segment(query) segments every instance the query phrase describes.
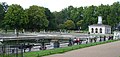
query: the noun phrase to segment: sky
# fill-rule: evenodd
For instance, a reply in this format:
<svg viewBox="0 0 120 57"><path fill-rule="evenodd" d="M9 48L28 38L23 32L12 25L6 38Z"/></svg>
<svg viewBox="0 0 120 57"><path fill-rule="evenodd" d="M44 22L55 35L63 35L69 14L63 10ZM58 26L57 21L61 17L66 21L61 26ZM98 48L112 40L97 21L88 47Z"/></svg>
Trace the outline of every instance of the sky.
<svg viewBox="0 0 120 57"><path fill-rule="evenodd" d="M60 11L65 8L71 5L75 7L79 7L84 6L82 7L86 6L90 6L93 5L98 6L102 4L105 5L109 4L110 5L114 3L115 2L120 1L120 0L0 0L0 2L7 2L8 5L15 4L21 5L24 9L29 8L29 6L36 5L45 7L51 9L49 10L53 12L54 11Z"/></svg>

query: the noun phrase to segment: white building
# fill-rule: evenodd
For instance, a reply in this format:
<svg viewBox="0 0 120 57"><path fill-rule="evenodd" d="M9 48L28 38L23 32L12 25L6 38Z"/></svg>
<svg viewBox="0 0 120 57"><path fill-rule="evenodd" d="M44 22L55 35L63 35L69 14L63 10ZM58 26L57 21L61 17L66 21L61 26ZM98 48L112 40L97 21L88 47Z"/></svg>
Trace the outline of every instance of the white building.
<svg viewBox="0 0 120 57"><path fill-rule="evenodd" d="M98 16L98 24L94 24L89 26L89 30L90 34L111 34L111 26L107 25L103 25L102 22L102 17L100 16Z"/></svg>
<svg viewBox="0 0 120 57"><path fill-rule="evenodd" d="M120 39L120 31L114 31L114 35L113 38L116 39Z"/></svg>

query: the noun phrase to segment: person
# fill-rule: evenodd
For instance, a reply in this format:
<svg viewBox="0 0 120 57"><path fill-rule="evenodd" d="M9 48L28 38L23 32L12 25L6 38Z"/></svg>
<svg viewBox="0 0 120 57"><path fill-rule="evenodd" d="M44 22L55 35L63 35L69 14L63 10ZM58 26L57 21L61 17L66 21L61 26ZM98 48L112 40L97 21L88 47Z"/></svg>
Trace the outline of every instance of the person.
<svg viewBox="0 0 120 57"><path fill-rule="evenodd" d="M79 44L81 44L83 40L79 39Z"/></svg>
<svg viewBox="0 0 120 57"><path fill-rule="evenodd" d="M94 37L94 42L98 41L97 40L97 36Z"/></svg>
<svg viewBox="0 0 120 57"><path fill-rule="evenodd" d="M80 39L78 37L76 40L77 45L80 44Z"/></svg>
<svg viewBox="0 0 120 57"><path fill-rule="evenodd" d="M76 36L73 40L73 46L76 42Z"/></svg>
<svg viewBox="0 0 120 57"><path fill-rule="evenodd" d="M88 37L86 40L86 45L88 42Z"/></svg>
<svg viewBox="0 0 120 57"><path fill-rule="evenodd" d="M12 49L12 53L16 52L15 51L15 49Z"/></svg>
<svg viewBox="0 0 120 57"><path fill-rule="evenodd" d="M104 36L104 41L106 41L106 36Z"/></svg>
<svg viewBox="0 0 120 57"><path fill-rule="evenodd" d="M102 36L100 36L100 41L99 39L100 43L102 40Z"/></svg>
<svg viewBox="0 0 120 57"><path fill-rule="evenodd" d="M113 40L113 36L111 36L111 40Z"/></svg>
<svg viewBox="0 0 120 57"><path fill-rule="evenodd" d="M109 41L111 38L111 36L109 36L108 39Z"/></svg>
<svg viewBox="0 0 120 57"><path fill-rule="evenodd" d="M72 39L70 37L68 46L72 46Z"/></svg>

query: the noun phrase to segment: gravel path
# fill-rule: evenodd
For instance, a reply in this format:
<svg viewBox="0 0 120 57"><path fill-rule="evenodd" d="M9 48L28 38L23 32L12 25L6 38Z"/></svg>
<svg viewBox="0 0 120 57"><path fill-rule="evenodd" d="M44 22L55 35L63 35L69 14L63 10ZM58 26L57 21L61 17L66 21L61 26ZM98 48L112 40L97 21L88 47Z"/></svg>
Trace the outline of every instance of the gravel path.
<svg viewBox="0 0 120 57"><path fill-rule="evenodd" d="M46 57L120 57L120 41L116 41L118 42L114 42L100 45L90 47L76 50L64 53L60 54L51 55L47 56L43 56Z"/></svg>

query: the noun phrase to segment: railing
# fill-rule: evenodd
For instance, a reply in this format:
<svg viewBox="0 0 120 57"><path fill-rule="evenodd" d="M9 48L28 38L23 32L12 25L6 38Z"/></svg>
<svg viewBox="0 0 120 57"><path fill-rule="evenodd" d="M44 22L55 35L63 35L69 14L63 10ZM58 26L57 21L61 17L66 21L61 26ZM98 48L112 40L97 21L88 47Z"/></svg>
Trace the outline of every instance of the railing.
<svg viewBox="0 0 120 57"><path fill-rule="evenodd" d="M23 53L25 52L34 51L43 50L48 49L52 48L51 49L55 48L64 47L75 45L79 44L77 45L90 43L97 42L101 42L109 40L113 40L113 37L96 37L98 38L94 37L96 38L88 38L84 39L86 38L82 39L80 37L79 41L73 41L75 40L70 38L69 41L68 39L66 43L59 42L59 40L57 40L57 39L52 42L51 40L52 43L51 43L47 45L46 45L44 41L41 43L37 42L33 43L34 45L28 44L30 45L25 45L27 42L14 45L12 44L4 44L0 45L0 57L24 57ZM35 46L37 50L34 49ZM36 43L38 45L35 45ZM29 51L26 51L27 50Z"/></svg>

